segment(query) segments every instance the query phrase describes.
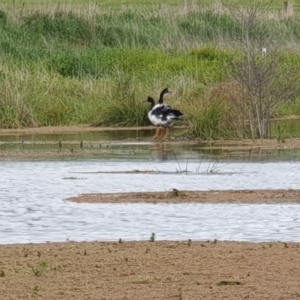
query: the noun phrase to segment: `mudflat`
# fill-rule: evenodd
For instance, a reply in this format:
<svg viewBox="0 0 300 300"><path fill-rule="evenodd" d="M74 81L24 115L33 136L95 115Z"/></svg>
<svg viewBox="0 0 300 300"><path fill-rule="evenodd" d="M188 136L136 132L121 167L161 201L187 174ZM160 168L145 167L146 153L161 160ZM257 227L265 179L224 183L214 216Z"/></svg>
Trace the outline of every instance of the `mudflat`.
<svg viewBox="0 0 300 300"><path fill-rule="evenodd" d="M105 243L100 242L78 243L73 242L17 245L0 245L0 289L1 299L136 299L269 299L299 299L300 295L299 279L300 275L300 249L298 243L256 243L207 241L199 242L189 241L179 242L153 241L133 242L121 241L117 242Z"/></svg>
<svg viewBox="0 0 300 300"><path fill-rule="evenodd" d="M79 203L136 203L140 202L147 203L185 203L189 202L198 203L220 203L224 202L233 203L300 203L300 190L284 190L280 189L276 190L233 190L219 191L215 190L211 191L185 191L174 189L164 192L143 192L129 193L85 194L69 198L67 200Z"/></svg>

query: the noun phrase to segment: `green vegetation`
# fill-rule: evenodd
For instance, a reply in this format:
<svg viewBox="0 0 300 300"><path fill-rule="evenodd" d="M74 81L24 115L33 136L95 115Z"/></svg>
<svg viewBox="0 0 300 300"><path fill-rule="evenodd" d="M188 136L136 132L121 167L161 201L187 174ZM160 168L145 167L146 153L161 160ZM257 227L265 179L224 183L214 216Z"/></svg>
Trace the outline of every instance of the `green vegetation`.
<svg viewBox="0 0 300 300"><path fill-rule="evenodd" d="M35 276L39 277L45 274L48 269L48 263L43 261L37 266L35 268L34 266L30 266Z"/></svg>
<svg viewBox="0 0 300 300"><path fill-rule="evenodd" d="M109 8L104 8L95 2L82 1L83 5L73 4L71 0L68 5L57 4L53 1L48 1L46 5L33 8L26 2L14 1L13 7L7 3L0 11L0 92L0 128L15 128L19 127L80 124L90 124L106 126L137 126L150 124L147 115L148 105L142 102L149 94L157 99L160 91L167 86L175 90L166 102L184 111L185 121L191 125L190 134L207 139L251 136L249 130L245 129L245 116L237 108L240 103L236 103L241 88L235 83L235 68L244 58L243 46L245 35L242 22L225 7L216 4L204 7L196 2L168 1L169 5L126 7L116 10ZM281 50L290 49L279 53L282 70L298 69L300 74L300 57L297 52L300 41L300 17L296 14L291 18L285 18L271 8L264 12L247 33L250 40L259 44L262 33L274 45L280 45ZM278 103L272 113L274 117L300 113L300 97L298 93L295 101ZM257 47L257 59L260 59L261 47ZM295 82L300 88L300 80L295 76ZM111 5L117 2L105 1Z"/></svg>
<svg viewBox="0 0 300 300"><path fill-rule="evenodd" d="M164 0L166 1L156 0L147 1L141 0L86 0L68 0L64 1L58 0L43 0L45 1L37 0L13 0L15 1L7 0L3 0L0 2L9 7L14 6L19 7L24 5L31 7L35 7L38 5L44 6L57 5L70 5L75 6L84 5L92 3L106 7L120 8L120 7L128 5L140 5L144 7L151 7L154 5L169 5L173 6L180 5L209 5L215 2L212 0ZM282 7L283 1L281 0L275 0L271 1L269 0L261 0L260 3L266 5L270 5L271 8L278 9ZM226 0L226 2L235 5L252 6L256 3L252 0Z"/></svg>
<svg viewBox="0 0 300 300"><path fill-rule="evenodd" d="M150 238L150 242L155 242L156 237L155 234L156 233L152 233Z"/></svg>

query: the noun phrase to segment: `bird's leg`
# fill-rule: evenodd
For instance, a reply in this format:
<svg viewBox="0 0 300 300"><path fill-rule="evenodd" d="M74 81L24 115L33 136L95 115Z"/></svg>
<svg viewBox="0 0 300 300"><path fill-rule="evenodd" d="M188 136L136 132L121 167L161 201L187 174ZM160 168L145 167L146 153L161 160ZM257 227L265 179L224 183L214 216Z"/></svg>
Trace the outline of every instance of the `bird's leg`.
<svg viewBox="0 0 300 300"><path fill-rule="evenodd" d="M161 126L160 129L160 134L159 138L163 138L163 135L164 127Z"/></svg>
<svg viewBox="0 0 300 300"><path fill-rule="evenodd" d="M161 127L158 126L156 129L156 132L153 138L151 139L153 140L159 138L160 133L161 131Z"/></svg>
<svg viewBox="0 0 300 300"><path fill-rule="evenodd" d="M166 132L163 138L166 139L169 137L170 129L169 127L166 127Z"/></svg>

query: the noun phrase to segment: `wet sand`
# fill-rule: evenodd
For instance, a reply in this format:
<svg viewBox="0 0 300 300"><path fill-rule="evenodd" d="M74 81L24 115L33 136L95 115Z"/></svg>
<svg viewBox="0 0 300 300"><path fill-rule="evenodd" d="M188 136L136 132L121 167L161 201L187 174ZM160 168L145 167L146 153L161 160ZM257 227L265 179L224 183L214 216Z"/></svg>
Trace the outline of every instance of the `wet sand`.
<svg viewBox="0 0 300 300"><path fill-rule="evenodd" d="M185 191L174 189L172 189L166 192L149 192L127 193L99 194L85 194L69 198L67 200L79 203L136 203L140 202L147 203L191 203L189 202L198 203L220 203L224 202L233 203L300 203L300 190L241 190L213 191Z"/></svg>

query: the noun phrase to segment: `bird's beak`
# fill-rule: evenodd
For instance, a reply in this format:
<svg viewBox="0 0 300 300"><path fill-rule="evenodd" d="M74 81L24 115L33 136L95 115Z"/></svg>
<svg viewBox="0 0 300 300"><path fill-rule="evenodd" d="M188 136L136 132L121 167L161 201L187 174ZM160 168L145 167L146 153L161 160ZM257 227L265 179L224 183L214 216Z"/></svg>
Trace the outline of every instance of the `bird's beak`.
<svg viewBox="0 0 300 300"><path fill-rule="evenodd" d="M170 89L168 89L169 94L170 93L173 93L174 91Z"/></svg>

